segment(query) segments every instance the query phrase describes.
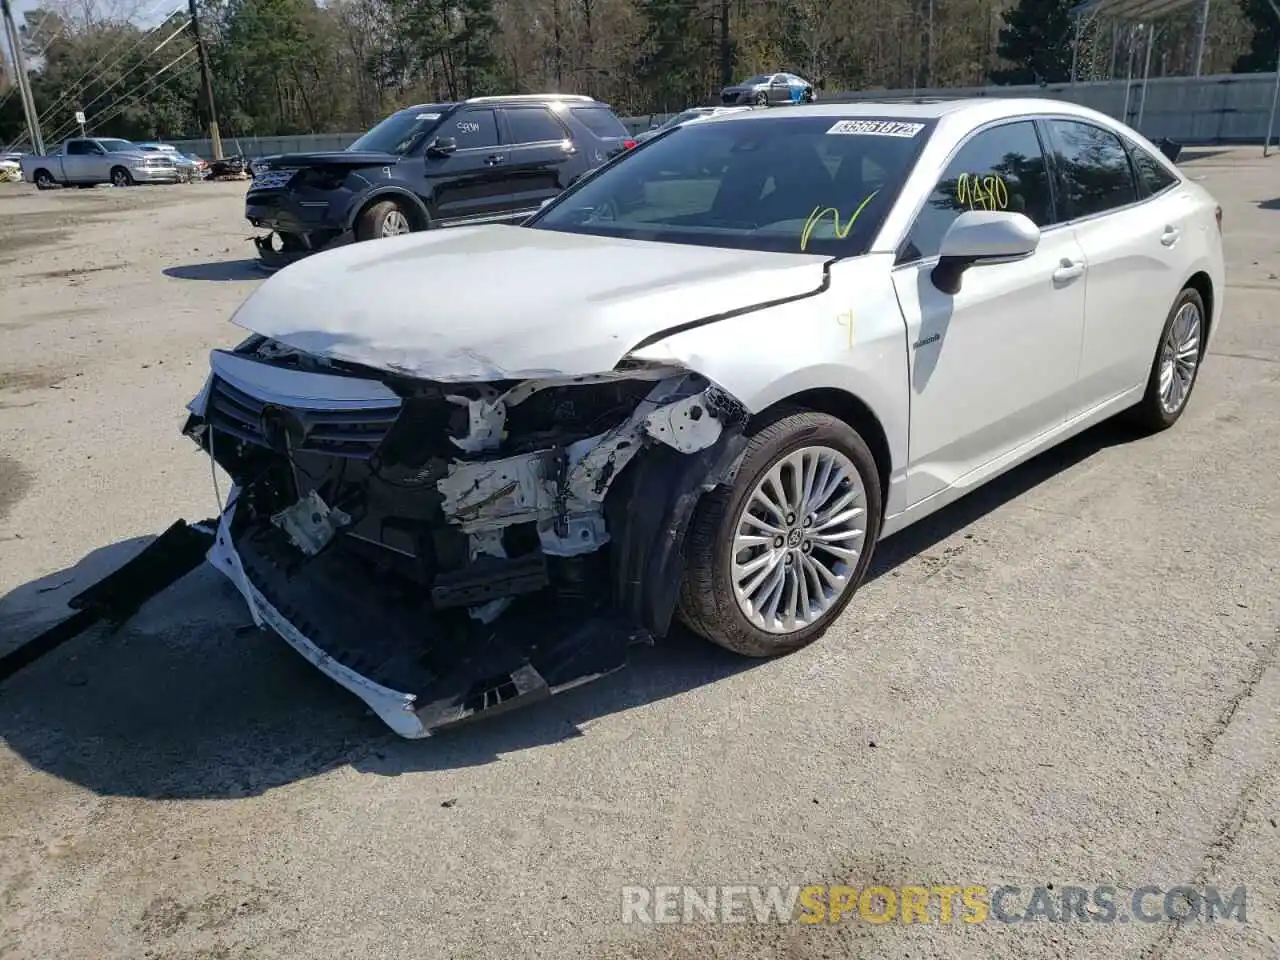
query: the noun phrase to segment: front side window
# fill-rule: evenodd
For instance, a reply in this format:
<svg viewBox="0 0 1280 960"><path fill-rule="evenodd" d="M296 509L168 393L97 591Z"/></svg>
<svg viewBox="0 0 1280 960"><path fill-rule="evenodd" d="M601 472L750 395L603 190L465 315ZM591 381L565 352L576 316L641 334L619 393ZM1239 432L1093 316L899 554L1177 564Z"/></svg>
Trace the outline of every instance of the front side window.
<svg viewBox="0 0 1280 960"><path fill-rule="evenodd" d="M1073 219L1099 214L1134 202L1139 199L1128 157L1120 140L1114 133L1092 124L1080 121L1050 120L1047 124L1054 146L1060 196L1065 217Z"/></svg>
<svg viewBox="0 0 1280 960"><path fill-rule="evenodd" d="M512 107L504 110L510 143L515 144L559 141L568 138L569 134L551 114L548 110L542 107Z"/></svg>
<svg viewBox="0 0 1280 960"><path fill-rule="evenodd" d="M1052 201L1045 159L1033 121L1025 120L1005 124L979 132L963 145L949 164L913 225L899 259L904 262L937 256L943 235L961 213L971 210L1007 211L1025 214L1040 228L1052 223Z"/></svg>
<svg viewBox="0 0 1280 960"><path fill-rule="evenodd" d="M757 123L745 118L687 125L648 143L568 191L525 224L530 228L678 243L844 257L865 254L931 132L934 123L888 117L835 118L831 116L771 118Z"/></svg>
<svg viewBox="0 0 1280 960"><path fill-rule="evenodd" d="M1135 143L1127 142L1129 153L1139 180L1149 197L1161 192L1179 181L1161 162Z"/></svg>

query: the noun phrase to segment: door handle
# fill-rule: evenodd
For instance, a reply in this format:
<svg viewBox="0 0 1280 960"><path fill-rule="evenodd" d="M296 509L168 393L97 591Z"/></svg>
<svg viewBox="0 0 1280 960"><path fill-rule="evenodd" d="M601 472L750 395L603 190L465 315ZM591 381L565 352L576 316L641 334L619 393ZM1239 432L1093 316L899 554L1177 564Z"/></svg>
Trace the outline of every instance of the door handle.
<svg viewBox="0 0 1280 960"><path fill-rule="evenodd" d="M1180 237L1180 231L1176 228L1170 225L1165 227L1164 231L1161 237L1161 243L1168 247L1175 245Z"/></svg>
<svg viewBox="0 0 1280 960"><path fill-rule="evenodd" d="M496 165L505 161L505 155L499 154L493 154L485 157L485 163L488 165Z"/></svg>
<svg viewBox="0 0 1280 960"><path fill-rule="evenodd" d="M1083 274L1085 269L1084 263L1064 258L1060 261L1060 266L1054 271L1052 277L1055 283L1063 283L1075 279Z"/></svg>

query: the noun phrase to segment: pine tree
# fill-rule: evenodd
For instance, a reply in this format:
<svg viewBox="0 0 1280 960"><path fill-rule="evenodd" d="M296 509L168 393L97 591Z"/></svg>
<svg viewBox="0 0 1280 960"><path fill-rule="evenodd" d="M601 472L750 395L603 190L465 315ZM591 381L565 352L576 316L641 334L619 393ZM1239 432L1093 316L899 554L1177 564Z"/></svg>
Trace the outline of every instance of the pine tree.
<svg viewBox="0 0 1280 960"><path fill-rule="evenodd" d="M1018 5L1002 13L1004 23L999 34L997 54L1013 67L991 71L990 76L995 84L1057 83L1069 80L1071 67L1073 26L1070 14L1072 0L1019 0Z"/></svg>
<svg viewBox="0 0 1280 960"><path fill-rule="evenodd" d="M1268 0L1241 0L1240 8L1245 17L1254 26L1249 51L1240 55L1236 60L1232 69L1236 73L1271 72L1277 70L1277 51L1280 46L1280 23Z"/></svg>

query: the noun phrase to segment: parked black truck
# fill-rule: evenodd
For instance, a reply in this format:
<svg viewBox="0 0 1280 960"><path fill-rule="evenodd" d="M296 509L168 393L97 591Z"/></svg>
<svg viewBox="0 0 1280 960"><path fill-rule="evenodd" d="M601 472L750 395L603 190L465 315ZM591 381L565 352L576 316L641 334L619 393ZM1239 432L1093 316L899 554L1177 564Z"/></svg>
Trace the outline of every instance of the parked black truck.
<svg viewBox="0 0 1280 960"><path fill-rule="evenodd" d="M549 94L472 98L464 101L411 106L387 117L343 151L278 155L255 161L244 213L252 225L271 231L255 239L261 265L271 270L329 246L440 227L520 221L593 168L636 144L609 106L586 96Z"/></svg>

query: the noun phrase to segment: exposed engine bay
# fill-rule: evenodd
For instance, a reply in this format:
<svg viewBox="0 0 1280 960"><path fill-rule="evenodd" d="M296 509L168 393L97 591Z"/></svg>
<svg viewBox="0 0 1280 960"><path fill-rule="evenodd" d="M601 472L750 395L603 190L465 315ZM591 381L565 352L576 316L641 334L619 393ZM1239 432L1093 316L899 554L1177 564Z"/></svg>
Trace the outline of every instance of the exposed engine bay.
<svg viewBox="0 0 1280 960"><path fill-rule="evenodd" d="M464 384L430 382L305 354L256 335L232 351L214 351L211 375L184 429L233 479L210 560L238 585L258 623L271 626L330 676L358 694L401 735L422 736L441 726L571 687L625 666L629 646L663 635L671 623L679 587L684 533L700 494L731 477L745 447L746 408L703 376L672 366L637 365L587 377Z"/></svg>

